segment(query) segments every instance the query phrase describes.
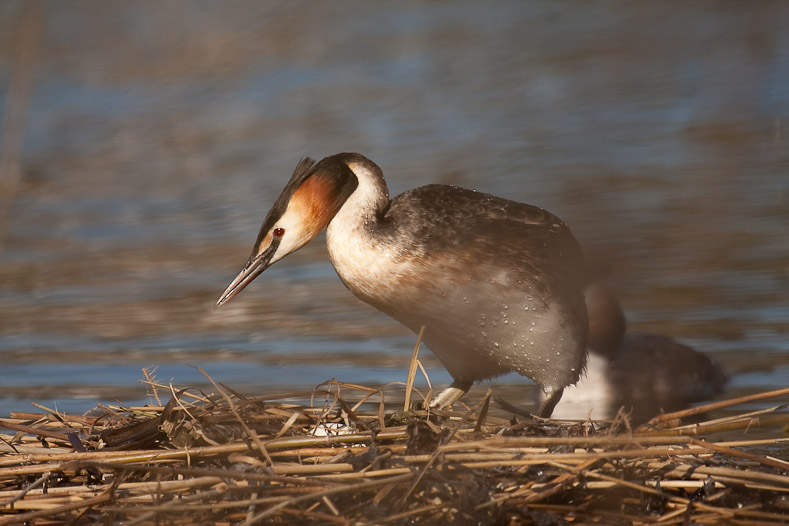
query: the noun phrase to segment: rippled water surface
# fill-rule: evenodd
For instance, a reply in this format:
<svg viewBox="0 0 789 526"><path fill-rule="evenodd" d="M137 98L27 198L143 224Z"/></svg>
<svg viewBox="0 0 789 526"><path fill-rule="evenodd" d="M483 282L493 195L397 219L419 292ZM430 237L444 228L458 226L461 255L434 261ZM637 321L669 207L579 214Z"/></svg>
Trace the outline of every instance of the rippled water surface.
<svg viewBox="0 0 789 526"><path fill-rule="evenodd" d="M309 387L331 378L369 385L404 380L415 336L347 293L328 262L322 237L273 267L225 308L212 310L213 303L245 261L263 217L301 157L361 151L382 166L393 194L431 181L456 184L545 207L569 223L589 255L611 265L611 284L624 304L632 329L670 335L717 358L732 375L729 395L789 385L789 3L769 2L667 4L659 2L599 3L500 2L494 8L482 3L426 2L107 3L94 1L44 2L38 12L19 0L0 3L0 93L8 116L9 87L20 71L13 59L19 40L33 42L31 99L24 116L25 139L18 185L4 184L0 254L0 415L30 407L30 401L70 411L84 411L99 402L147 402L141 368L155 366L158 379L184 386L206 382L194 366L248 394ZM446 384L450 377L426 354L433 383ZM530 383L515 376L491 382L500 385Z"/></svg>

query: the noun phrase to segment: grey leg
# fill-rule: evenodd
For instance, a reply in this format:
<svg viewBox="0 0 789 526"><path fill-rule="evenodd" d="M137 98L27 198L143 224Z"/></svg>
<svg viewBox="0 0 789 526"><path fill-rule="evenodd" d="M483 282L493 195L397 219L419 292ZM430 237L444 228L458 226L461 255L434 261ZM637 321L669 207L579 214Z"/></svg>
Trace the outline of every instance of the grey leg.
<svg viewBox="0 0 789 526"><path fill-rule="evenodd" d="M447 409L450 407L468 391L472 384L468 382L462 382L455 380L451 385L440 393L430 401L429 406L430 408L441 409Z"/></svg>
<svg viewBox="0 0 789 526"><path fill-rule="evenodd" d="M551 390L545 390L546 398L540 406L537 415L541 418L550 418L551 414L563 395L563 388L555 391Z"/></svg>

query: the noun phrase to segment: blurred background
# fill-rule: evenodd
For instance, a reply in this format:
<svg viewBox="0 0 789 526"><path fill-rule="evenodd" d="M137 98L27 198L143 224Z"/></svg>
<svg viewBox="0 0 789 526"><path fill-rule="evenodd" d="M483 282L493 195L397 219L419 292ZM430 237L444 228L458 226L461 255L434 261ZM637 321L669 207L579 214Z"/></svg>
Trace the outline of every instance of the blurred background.
<svg viewBox="0 0 789 526"><path fill-rule="evenodd" d="M0 415L31 408L32 401L74 413L117 400L130 404L149 401L141 369L154 366L157 379L180 386L206 383L194 365L247 395L310 387L329 378L369 385L405 380L415 335L354 298L341 284L327 259L322 237L273 267L230 304L215 312L212 305L246 260L262 219L300 159L358 150L383 168L392 194L430 182L461 185L547 208L568 222L588 254L611 265L610 283L624 305L632 329L672 336L716 358L731 373L730 395L789 385L789 2L551 2L512 0L489 4L451 1L362 2L22 1L0 2L0 91L3 128L0 191ZM423 351L434 384L450 381L439 365ZM530 389L528 381L510 375L492 383Z"/></svg>

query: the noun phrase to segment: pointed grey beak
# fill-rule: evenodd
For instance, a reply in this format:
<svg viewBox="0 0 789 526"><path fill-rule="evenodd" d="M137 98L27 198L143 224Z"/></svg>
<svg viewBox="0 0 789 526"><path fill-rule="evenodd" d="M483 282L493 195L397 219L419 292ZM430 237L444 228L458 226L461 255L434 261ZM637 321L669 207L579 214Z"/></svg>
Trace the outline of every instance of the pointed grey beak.
<svg viewBox="0 0 789 526"><path fill-rule="evenodd" d="M233 280L223 293L217 302L215 308L222 306L236 296L240 292L269 266L271 260L279 245L279 238L274 238L270 246L262 253L256 256L253 254L239 274Z"/></svg>

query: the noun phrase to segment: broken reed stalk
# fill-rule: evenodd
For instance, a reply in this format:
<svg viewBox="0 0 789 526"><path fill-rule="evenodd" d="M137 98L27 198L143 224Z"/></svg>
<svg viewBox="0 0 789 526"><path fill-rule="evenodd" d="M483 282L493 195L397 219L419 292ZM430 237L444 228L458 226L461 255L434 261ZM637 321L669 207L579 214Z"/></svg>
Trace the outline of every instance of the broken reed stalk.
<svg viewBox="0 0 789 526"><path fill-rule="evenodd" d="M442 445L449 443L469 417L481 406L486 404L489 400L493 389L489 388L486 394L475 406L468 410L466 414L454 425L446 436L440 443ZM428 461L418 474L414 481L401 498L399 505L403 506L410 495L427 472L438 458L442 451L440 447L437 448Z"/></svg>
<svg viewBox="0 0 789 526"><path fill-rule="evenodd" d="M416 374L418 359L418 352L424 332L426 326L422 325L416 339L411 359L406 383L404 403L403 411L406 412L410 410L410 401Z"/></svg>
<svg viewBox="0 0 789 526"><path fill-rule="evenodd" d="M652 419L641 427L638 431L642 429L647 431L651 428L657 427L667 422L677 421L684 418L724 408L781 396L789 395L789 387L785 388L749 395L727 400L713 402L692 408L660 415Z"/></svg>
<svg viewBox="0 0 789 526"><path fill-rule="evenodd" d="M227 403L230 410L245 432L247 437L253 440L258 450L265 458L269 465L274 464L266 448L255 431L249 428L239 414L230 396L222 389L215 382L201 367L196 368L210 381L216 390L220 393Z"/></svg>

